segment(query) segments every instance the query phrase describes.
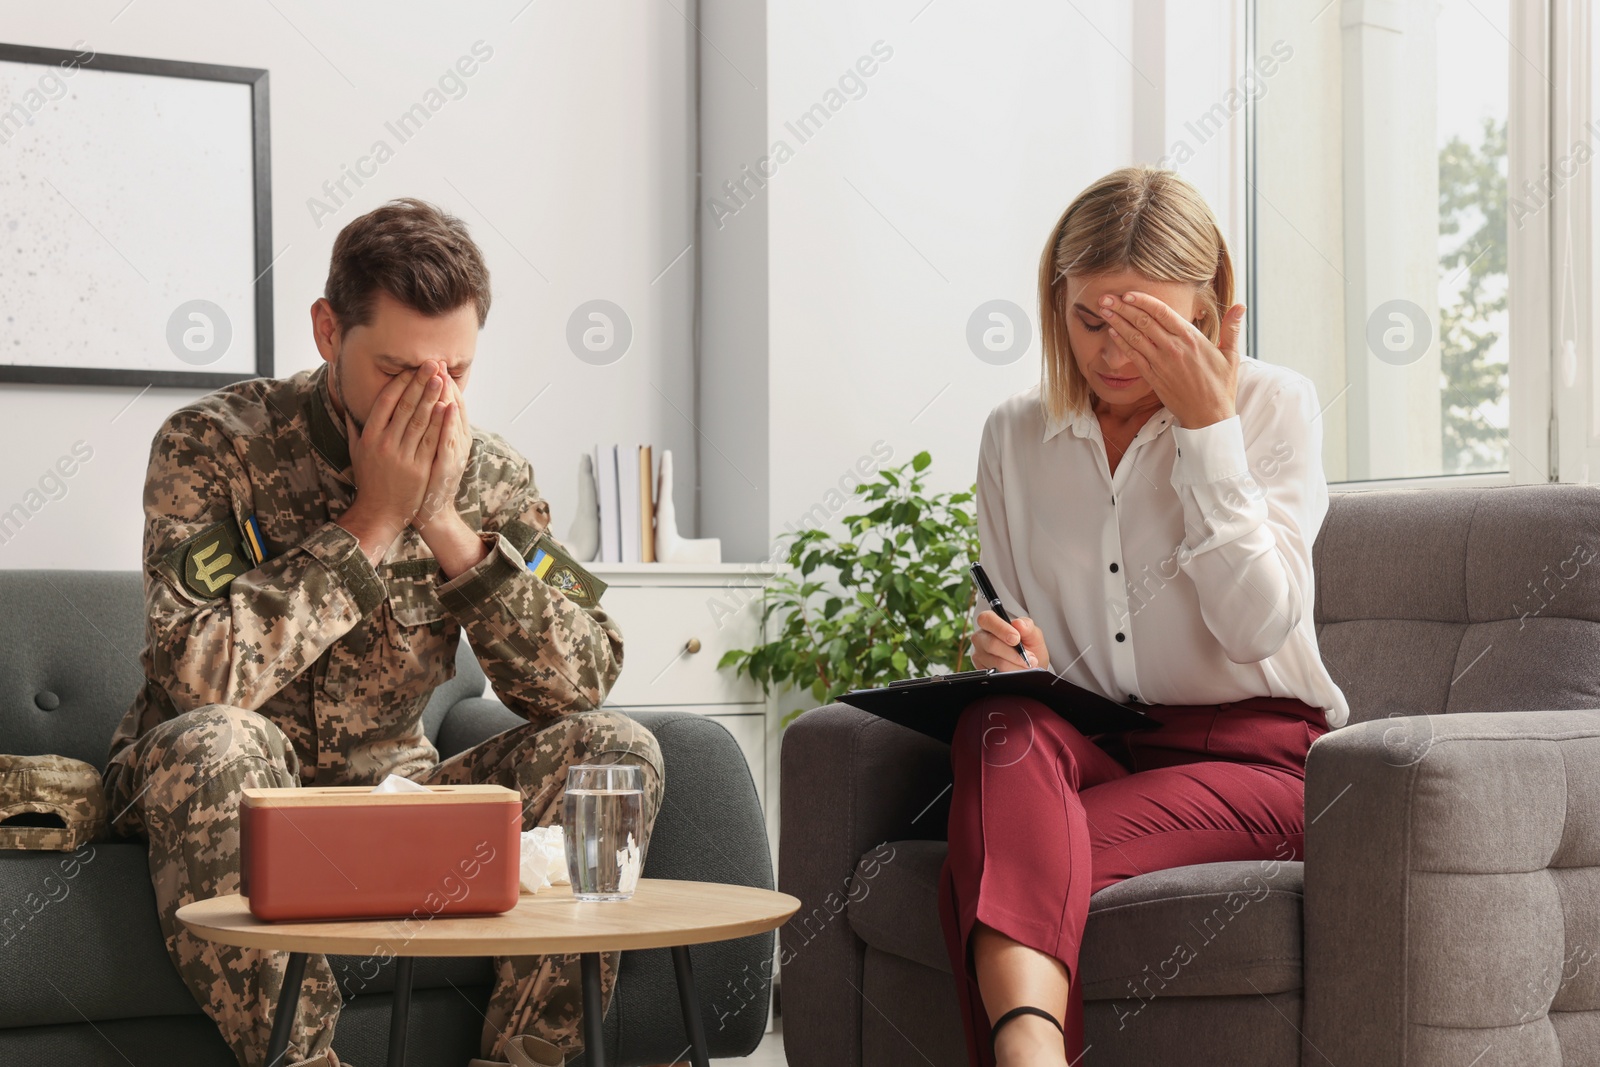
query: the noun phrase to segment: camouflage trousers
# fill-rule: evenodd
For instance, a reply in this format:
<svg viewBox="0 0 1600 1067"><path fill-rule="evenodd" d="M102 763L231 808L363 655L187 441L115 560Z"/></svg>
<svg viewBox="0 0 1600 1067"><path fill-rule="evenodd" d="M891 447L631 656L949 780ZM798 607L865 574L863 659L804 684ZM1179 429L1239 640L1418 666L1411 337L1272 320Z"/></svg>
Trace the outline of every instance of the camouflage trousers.
<svg viewBox="0 0 1600 1067"><path fill-rule="evenodd" d="M195 900L239 892L239 801L242 788L300 786L302 765L283 733L267 717L227 705L209 705L164 722L136 740L128 772L114 778L111 802L118 830L148 837L150 869L166 946L182 978L233 1049L242 1067L265 1067L266 1051L288 954L224 946L193 936L174 918L178 908ZM567 767L583 763L627 763L642 766L645 780L645 848L661 803L664 775L659 746L648 730L620 713L597 711L569 715L552 724L515 727L412 778L424 784L497 784L519 791L524 799L524 829L560 823ZM582 1045L581 977L578 955L496 958L496 983L485 1017L480 1055L503 1061L506 1040L521 1033L538 1036L572 1052ZM314 955L308 960L287 1062L313 1057L329 1047L343 998L328 959ZM619 953L602 955L602 988L607 1005L614 985Z"/></svg>

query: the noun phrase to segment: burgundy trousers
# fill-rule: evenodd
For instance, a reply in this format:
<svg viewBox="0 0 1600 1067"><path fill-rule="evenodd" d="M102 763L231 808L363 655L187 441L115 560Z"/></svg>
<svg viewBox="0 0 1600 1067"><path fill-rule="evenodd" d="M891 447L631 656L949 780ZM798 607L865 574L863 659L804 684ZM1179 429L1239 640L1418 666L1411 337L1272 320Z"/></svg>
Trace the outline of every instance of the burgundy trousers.
<svg viewBox="0 0 1600 1067"><path fill-rule="evenodd" d="M1206 706L1145 705L1159 728L1087 738L1044 705L1030 698L987 697L965 708L952 743L953 788L948 852L938 889L941 921L956 980L973 1067L993 1067L989 1022L969 953L970 936L977 921L1064 963L1070 977L1065 1025L1067 1061L1076 1065L1083 1052L1082 1002L1077 962L1092 892L1145 872L1204 862L1259 859L1298 860L1303 856L1305 760L1311 742L1327 730L1323 712L1295 699L1259 698ZM1055 1014L1059 1005L1036 1005Z"/></svg>

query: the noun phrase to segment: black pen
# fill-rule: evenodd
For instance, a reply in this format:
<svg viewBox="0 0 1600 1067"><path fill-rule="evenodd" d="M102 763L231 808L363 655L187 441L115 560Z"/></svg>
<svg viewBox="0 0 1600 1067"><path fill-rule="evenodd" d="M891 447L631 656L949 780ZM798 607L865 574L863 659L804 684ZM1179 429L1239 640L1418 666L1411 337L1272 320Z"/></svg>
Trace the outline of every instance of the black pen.
<svg viewBox="0 0 1600 1067"><path fill-rule="evenodd" d="M999 617L1003 621L1009 624L1013 623L998 597L980 562L973 562L970 567L971 576L980 596ZM1030 658L1020 640L1015 646L1025 666L1030 665Z"/></svg>

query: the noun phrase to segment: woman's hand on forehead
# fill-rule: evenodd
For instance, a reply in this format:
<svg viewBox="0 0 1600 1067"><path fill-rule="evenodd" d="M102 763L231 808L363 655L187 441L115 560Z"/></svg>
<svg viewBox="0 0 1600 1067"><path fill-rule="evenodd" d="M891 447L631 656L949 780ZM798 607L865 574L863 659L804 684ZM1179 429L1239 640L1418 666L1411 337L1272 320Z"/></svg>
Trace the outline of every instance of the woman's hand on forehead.
<svg viewBox="0 0 1600 1067"><path fill-rule="evenodd" d="M1118 349L1131 360L1184 428L1198 428L1233 416L1237 381L1238 345L1245 308L1241 303L1231 306L1223 318L1218 344L1214 345L1199 328L1158 297L1133 289L1120 296L1107 293L1100 298L1098 310L1109 326Z"/></svg>

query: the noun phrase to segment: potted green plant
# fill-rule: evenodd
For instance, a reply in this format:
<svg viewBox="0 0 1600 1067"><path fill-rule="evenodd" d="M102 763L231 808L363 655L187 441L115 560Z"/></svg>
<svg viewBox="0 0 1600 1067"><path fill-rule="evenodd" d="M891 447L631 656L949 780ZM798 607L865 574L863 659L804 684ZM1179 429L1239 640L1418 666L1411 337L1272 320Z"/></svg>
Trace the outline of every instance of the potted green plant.
<svg viewBox="0 0 1600 1067"><path fill-rule="evenodd" d="M783 537L789 572L771 580L763 610L765 631L772 639L752 649L725 652L718 666L751 676L766 692L787 687L808 691L816 705L826 704L849 690L880 685L895 679L964 669L974 592L967 571L979 551L973 507L975 486L959 492L928 493L924 478L932 458L925 450L902 466L880 470L877 480L863 484L857 492L868 511L843 517L843 538L809 527ZM784 717L785 725L802 712L797 710Z"/></svg>

